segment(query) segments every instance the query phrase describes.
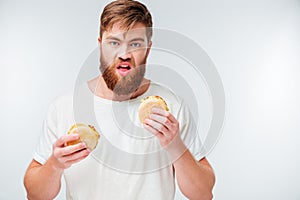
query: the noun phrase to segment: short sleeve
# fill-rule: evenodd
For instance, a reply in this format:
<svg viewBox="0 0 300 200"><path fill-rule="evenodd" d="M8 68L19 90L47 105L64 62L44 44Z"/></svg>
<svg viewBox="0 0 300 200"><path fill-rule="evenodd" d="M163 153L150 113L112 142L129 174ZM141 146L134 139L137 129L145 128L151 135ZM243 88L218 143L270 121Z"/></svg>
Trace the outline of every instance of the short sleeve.
<svg viewBox="0 0 300 200"><path fill-rule="evenodd" d="M53 104L49 107L46 119L43 126L43 131L40 137L40 139L33 155L33 159L40 163L40 164L44 164L52 154L52 145L57 139L56 133L57 129L56 127L57 125L57 111L54 105Z"/></svg>
<svg viewBox="0 0 300 200"><path fill-rule="evenodd" d="M205 156L206 152L200 138L200 134L198 128L194 119L190 111L184 101L181 101L181 105L179 110L177 120L178 118L181 137L184 143L196 160L198 161Z"/></svg>

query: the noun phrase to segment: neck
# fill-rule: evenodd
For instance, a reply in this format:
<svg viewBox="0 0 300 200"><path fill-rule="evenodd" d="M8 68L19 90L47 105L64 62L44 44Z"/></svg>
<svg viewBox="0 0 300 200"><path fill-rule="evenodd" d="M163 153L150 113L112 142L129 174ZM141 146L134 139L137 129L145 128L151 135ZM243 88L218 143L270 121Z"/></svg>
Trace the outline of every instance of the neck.
<svg viewBox="0 0 300 200"><path fill-rule="evenodd" d="M131 99L133 99L145 93L149 87L150 85L150 80L144 78L142 82L136 91L130 94L126 95L118 95L108 88L102 76L100 74L99 76L89 81L88 82L88 86L89 88L94 94L95 95L105 99L116 101L125 101Z"/></svg>

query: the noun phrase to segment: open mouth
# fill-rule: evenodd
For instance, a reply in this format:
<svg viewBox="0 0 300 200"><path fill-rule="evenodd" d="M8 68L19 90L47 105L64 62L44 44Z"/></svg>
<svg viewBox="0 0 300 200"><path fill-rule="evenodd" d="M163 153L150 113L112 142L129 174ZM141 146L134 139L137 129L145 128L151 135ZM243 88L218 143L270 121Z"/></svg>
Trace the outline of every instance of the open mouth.
<svg viewBox="0 0 300 200"><path fill-rule="evenodd" d="M120 70L129 70L132 68L130 66L126 65L120 65L122 66L118 66L117 69Z"/></svg>
<svg viewBox="0 0 300 200"><path fill-rule="evenodd" d="M126 76L130 71L132 69L131 64L132 63L125 62L121 62L123 63L119 63L117 66L117 68L116 68L118 73L122 76Z"/></svg>

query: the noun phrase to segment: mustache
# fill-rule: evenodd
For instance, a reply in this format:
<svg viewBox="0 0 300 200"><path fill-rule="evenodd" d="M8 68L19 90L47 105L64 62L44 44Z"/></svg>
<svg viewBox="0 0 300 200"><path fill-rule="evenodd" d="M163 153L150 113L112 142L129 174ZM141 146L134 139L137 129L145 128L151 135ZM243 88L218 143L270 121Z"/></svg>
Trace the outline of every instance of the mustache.
<svg viewBox="0 0 300 200"><path fill-rule="evenodd" d="M116 58L110 66L116 66L121 63L123 62L127 62L131 64L130 65L134 68L136 67L135 64L134 58L128 58L124 59L119 57L117 58Z"/></svg>
<svg viewBox="0 0 300 200"><path fill-rule="evenodd" d="M134 58L129 58L123 59L119 57L114 59L110 64L107 61L100 57L100 64L99 68L102 74L107 70L110 69L114 68L119 65L119 64L123 62L127 62L131 64L132 69L136 68L136 66Z"/></svg>

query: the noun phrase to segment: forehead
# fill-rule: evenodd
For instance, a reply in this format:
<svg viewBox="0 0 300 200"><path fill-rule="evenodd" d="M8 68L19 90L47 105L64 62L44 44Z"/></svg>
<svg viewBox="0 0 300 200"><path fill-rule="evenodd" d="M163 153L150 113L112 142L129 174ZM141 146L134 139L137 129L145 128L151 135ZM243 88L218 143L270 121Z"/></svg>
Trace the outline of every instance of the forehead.
<svg viewBox="0 0 300 200"><path fill-rule="evenodd" d="M147 35L146 34L146 27L144 24L140 23L135 24L133 27L128 30L124 29L126 28L121 28L120 23L117 23L113 25L111 29L103 32L102 39L104 40L113 37L122 40L132 39L136 37L142 38L141 37L146 39Z"/></svg>

